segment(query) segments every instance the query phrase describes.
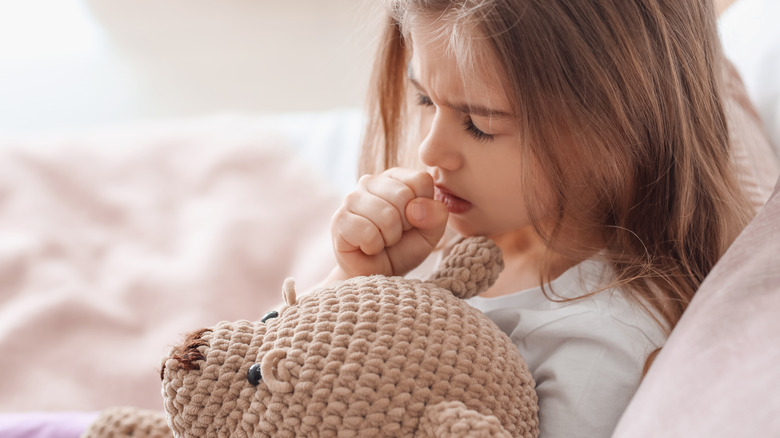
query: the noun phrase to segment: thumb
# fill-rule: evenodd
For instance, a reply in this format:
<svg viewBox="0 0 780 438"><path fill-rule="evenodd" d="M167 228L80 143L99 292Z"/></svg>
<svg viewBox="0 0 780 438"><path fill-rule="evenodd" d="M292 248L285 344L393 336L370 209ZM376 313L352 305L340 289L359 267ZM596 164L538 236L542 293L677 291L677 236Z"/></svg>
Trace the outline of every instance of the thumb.
<svg viewBox="0 0 780 438"><path fill-rule="evenodd" d="M428 198L416 198L406 203L405 214L410 224L413 228L404 232L400 241L394 245L385 248L391 264L393 275L404 275L424 261L431 253L441 239L445 231L449 213L444 203Z"/></svg>
<svg viewBox="0 0 780 438"><path fill-rule="evenodd" d="M446 226L449 214L446 206L443 202L428 198L415 198L408 203L406 207L406 215L407 219L412 226L418 229L418 231L432 246L436 245L444 233Z"/></svg>

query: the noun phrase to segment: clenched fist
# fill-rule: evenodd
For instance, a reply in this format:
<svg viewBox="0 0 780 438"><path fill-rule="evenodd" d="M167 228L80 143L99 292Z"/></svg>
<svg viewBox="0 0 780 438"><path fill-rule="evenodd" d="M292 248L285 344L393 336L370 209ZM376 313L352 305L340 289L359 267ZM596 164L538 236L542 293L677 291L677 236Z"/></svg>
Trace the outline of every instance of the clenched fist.
<svg viewBox="0 0 780 438"><path fill-rule="evenodd" d="M332 217L331 230L334 248L340 271L338 275L331 275L334 279L376 274L391 275L404 275L423 262L436 246L444 233L448 217L448 211L444 203L434 200L434 186L432 177L426 172L403 168L391 168L379 175L366 175L360 178L357 189L345 197L343 203Z"/></svg>

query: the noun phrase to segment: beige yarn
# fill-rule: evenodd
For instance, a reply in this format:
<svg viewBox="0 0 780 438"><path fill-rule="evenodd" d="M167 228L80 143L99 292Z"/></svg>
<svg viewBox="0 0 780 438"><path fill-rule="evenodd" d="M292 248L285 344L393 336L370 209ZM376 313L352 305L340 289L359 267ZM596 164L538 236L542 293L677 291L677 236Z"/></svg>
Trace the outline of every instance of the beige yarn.
<svg viewBox="0 0 780 438"><path fill-rule="evenodd" d="M137 438L169 438L173 435L167 424L165 414L160 412L139 409L131 407L116 407L102 411L97 420L90 425L86 431L82 434L82 438L132 437Z"/></svg>
<svg viewBox="0 0 780 438"><path fill-rule="evenodd" d="M441 265L428 281L452 292L456 297L465 299L470 298L488 289L493 283L503 269L504 265L500 250L494 243L484 236L476 236L463 241L453 247L447 257L442 261Z"/></svg>
<svg viewBox="0 0 780 438"><path fill-rule="evenodd" d="M460 436L502 438L509 438L513 437L502 426L494 416L485 417L467 408L463 403L455 401L438 403L426 409L426 414L421 420L420 426L425 435L441 437Z"/></svg>
<svg viewBox="0 0 780 438"><path fill-rule="evenodd" d="M463 298L482 292L494 282L502 267L500 251L490 239L469 238L456 245L430 282L383 276L359 277L296 298L293 283L285 282L283 292L286 304L275 318L262 321L222 322L209 329L194 332L164 360L162 392L169 425L177 437L257 437L445 436L460 437L497 436L538 437L537 400L532 376L514 344L491 320L441 286L452 287ZM255 386L246 378L251 365L259 364L263 379Z"/></svg>

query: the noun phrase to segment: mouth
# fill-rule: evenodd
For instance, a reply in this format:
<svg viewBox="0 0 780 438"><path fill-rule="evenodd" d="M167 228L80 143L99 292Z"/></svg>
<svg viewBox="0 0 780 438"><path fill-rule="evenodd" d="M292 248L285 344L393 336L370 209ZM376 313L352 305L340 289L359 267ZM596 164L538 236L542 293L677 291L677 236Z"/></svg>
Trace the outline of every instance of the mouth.
<svg viewBox="0 0 780 438"><path fill-rule="evenodd" d="M434 199L443 202L451 214L461 214L466 212L471 209L472 205L469 201L459 197L444 187L442 186L436 185L434 189Z"/></svg>

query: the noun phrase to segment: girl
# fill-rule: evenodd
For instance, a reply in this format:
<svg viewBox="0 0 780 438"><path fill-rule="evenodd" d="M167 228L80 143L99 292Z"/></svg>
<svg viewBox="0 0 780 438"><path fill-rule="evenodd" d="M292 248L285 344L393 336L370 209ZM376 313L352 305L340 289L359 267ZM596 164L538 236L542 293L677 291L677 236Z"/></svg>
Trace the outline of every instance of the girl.
<svg viewBox="0 0 780 438"><path fill-rule="evenodd" d="M501 246L507 267L493 287L470 303L485 312L514 340L534 374L540 402L540 428L542 437L609 436L655 354L680 317L701 282L750 217L750 209L732 174L725 117L718 91L722 62L713 6L708 0L387 0L389 13L375 67L359 185L332 218L332 234L338 265L328 280L371 274L404 275L424 261L439 244L447 228L459 235L488 235Z"/></svg>

